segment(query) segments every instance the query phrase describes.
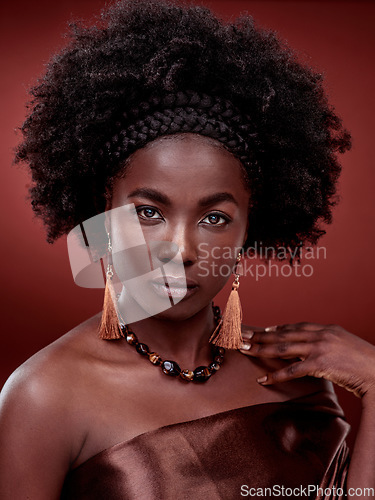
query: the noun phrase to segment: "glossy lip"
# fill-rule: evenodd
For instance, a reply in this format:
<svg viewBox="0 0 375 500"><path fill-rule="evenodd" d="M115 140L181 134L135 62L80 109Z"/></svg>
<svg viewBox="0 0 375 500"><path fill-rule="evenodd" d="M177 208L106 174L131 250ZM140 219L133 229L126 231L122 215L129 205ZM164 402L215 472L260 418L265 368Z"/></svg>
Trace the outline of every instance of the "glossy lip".
<svg viewBox="0 0 375 500"><path fill-rule="evenodd" d="M151 283L159 285L166 285L166 281L170 288L191 288L196 287L199 285L196 281L182 277L165 276L167 277L163 277L157 278L152 280Z"/></svg>
<svg viewBox="0 0 375 500"><path fill-rule="evenodd" d="M149 281L149 283L152 287L156 294L162 297L166 297L179 298L184 299L191 296L198 290L199 286L194 280L187 279L168 276L165 278L159 278ZM166 286L165 282L166 282L170 285Z"/></svg>

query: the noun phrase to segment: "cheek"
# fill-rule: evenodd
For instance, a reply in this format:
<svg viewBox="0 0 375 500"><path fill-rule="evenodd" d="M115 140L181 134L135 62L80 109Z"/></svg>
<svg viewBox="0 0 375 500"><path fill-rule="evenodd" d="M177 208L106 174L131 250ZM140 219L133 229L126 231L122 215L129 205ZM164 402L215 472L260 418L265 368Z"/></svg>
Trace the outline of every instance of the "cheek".
<svg viewBox="0 0 375 500"><path fill-rule="evenodd" d="M223 288L228 280L233 276L236 260L240 247L233 246L229 244L226 246L220 246L218 245L212 246L205 244L200 246L200 252L198 262L198 274L203 286L209 287L215 289L217 293Z"/></svg>
<svg viewBox="0 0 375 500"><path fill-rule="evenodd" d="M210 287L216 294L224 287L228 280L234 279L234 272L237 257L242 248L247 226L247 219L243 218L237 221L232 223L228 230L219 234L211 234L206 237L205 241L201 241L198 247L198 266L200 278L204 287Z"/></svg>
<svg viewBox="0 0 375 500"><path fill-rule="evenodd" d="M133 204L130 204L115 208L110 211L111 232L112 254L112 258L114 269L121 282L123 282L150 271L150 264L148 248L145 244L144 236Z"/></svg>
<svg viewBox="0 0 375 500"><path fill-rule="evenodd" d="M203 249L202 254L207 258L209 257L208 252L213 260L222 260L226 263L231 260L235 260L244 242L247 226L247 220L238 218L229 224L225 230L219 230L204 231L200 233L198 239L198 248Z"/></svg>

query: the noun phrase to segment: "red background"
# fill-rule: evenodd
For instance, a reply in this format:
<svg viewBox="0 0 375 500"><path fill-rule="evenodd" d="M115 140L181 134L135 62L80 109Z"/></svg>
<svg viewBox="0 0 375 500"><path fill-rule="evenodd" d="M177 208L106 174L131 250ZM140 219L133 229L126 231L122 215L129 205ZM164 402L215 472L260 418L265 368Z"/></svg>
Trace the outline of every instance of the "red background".
<svg viewBox="0 0 375 500"><path fill-rule="evenodd" d="M373 96L375 86L373 64L375 3L363 1L293 1L208 0L204 3L222 15L235 15L246 9L261 25L275 30L306 58L325 74L325 84L332 103L353 136L353 149L342 158L344 168L339 187L341 201L334 213L334 221L318 244L326 248L327 258L304 262L313 265L313 275L309 277L267 277L257 281L249 276L242 280L240 294L243 306L245 323L262 326L303 321L338 324L359 336L375 344L372 309L374 302L374 267L369 253L374 244L374 171L371 165L374 103ZM65 31L67 21L73 18L91 16L106 4L103 0L63 0L59 2L18 0L1 6L1 46L3 54L1 73L1 146L2 180L1 184L2 286L1 297L2 315L0 387L15 368L34 353L101 309L103 291L82 289L73 284L64 237L52 246L46 243L42 224L34 218L27 197L28 177L22 169L12 166L12 150L19 139L14 131L23 121L28 88L42 71L50 55L65 43L61 35ZM349 438L349 446L353 443L360 415L360 400L345 390L337 388L338 397L353 428ZM226 287L216 302L223 306L230 291Z"/></svg>

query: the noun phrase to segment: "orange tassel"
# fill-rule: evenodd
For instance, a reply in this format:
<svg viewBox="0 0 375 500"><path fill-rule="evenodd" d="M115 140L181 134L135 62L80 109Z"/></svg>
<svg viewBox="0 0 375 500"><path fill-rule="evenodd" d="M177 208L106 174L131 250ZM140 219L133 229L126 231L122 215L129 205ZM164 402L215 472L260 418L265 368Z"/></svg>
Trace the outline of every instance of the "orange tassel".
<svg viewBox="0 0 375 500"><path fill-rule="evenodd" d="M218 346L228 349L239 349L243 341L242 336L241 328L242 314L242 310L238 292L239 284L237 280L232 284L232 289L228 299L226 307L219 324L213 333L210 339L210 342Z"/></svg>
<svg viewBox="0 0 375 500"><path fill-rule="evenodd" d="M115 339L120 339L122 336L120 332L117 311L115 306L116 302L115 291L113 287L112 281L111 277L107 276L104 299L103 309L100 327L99 328L99 337L106 340Z"/></svg>

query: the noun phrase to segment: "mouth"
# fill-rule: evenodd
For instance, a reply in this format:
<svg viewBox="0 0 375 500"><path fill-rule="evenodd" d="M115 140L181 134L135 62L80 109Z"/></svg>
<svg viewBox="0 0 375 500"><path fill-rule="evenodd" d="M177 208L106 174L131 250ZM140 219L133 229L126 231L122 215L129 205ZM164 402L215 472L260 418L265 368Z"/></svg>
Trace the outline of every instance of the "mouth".
<svg viewBox="0 0 375 500"><path fill-rule="evenodd" d="M181 277L177 277L167 276L164 278L157 278L149 282L150 284L158 295L163 297L182 298L188 297L194 294L199 288L198 283L192 280Z"/></svg>

